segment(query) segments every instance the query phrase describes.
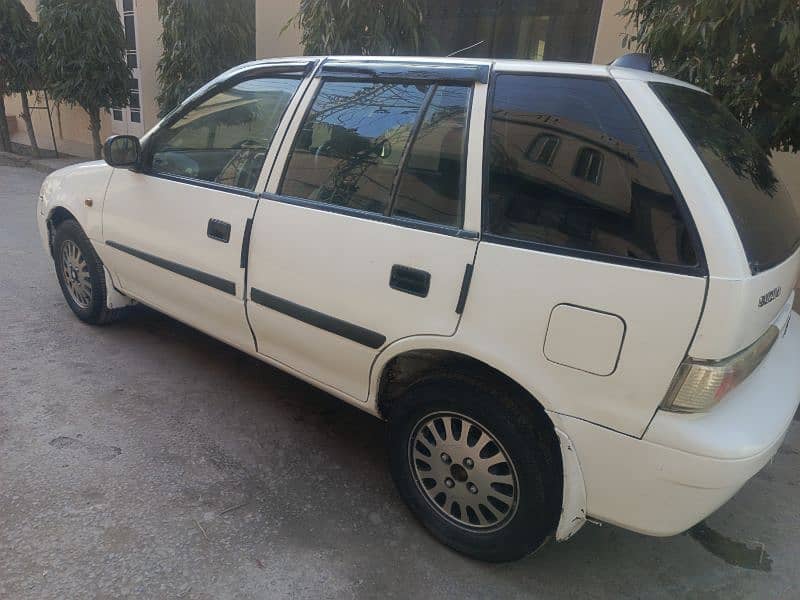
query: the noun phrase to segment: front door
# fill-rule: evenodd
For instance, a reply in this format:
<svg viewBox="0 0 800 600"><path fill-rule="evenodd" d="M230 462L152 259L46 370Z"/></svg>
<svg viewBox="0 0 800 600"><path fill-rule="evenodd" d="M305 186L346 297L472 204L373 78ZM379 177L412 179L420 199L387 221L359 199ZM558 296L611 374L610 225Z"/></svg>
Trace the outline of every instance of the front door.
<svg viewBox="0 0 800 600"><path fill-rule="evenodd" d="M139 300L238 347L252 352L253 342L244 311L245 265L241 253L249 218L253 217L258 201L257 188L271 143L279 124L303 79L302 74L270 73L247 78L241 76L198 99L152 134L144 145L144 172L115 169L108 188L103 211L103 260L116 276L122 291Z"/></svg>
<svg viewBox="0 0 800 600"><path fill-rule="evenodd" d="M304 118L293 125L277 166L255 216L250 254L248 314L261 353L358 400L366 400L371 365L380 349L400 338L418 334L453 335L460 319L458 303L466 268L473 262L478 236L465 228L465 185L467 130L473 81L446 82L383 80L332 68L315 79Z"/></svg>

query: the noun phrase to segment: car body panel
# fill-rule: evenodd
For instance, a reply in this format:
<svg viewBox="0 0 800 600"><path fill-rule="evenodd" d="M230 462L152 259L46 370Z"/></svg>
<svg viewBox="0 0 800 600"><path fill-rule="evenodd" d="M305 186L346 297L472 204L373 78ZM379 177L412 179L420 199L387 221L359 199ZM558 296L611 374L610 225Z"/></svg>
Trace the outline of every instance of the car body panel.
<svg viewBox="0 0 800 600"><path fill-rule="evenodd" d="M722 402L707 413L694 415L658 411L643 440L626 436L576 418L562 416L558 423L576 449L585 483L588 516L649 535L666 536L680 533L706 517L733 496L747 481L767 464L779 449L800 402L800 371L797 360L800 350L800 316L794 312L787 331L758 370Z"/></svg>
<svg viewBox="0 0 800 600"><path fill-rule="evenodd" d="M42 184L37 211L41 227L45 226L46 222L57 208L66 209L79 222L90 240L100 240L102 235L102 209L107 186L114 169L103 161L93 161L69 166L51 173ZM47 244L48 237L42 237ZM46 227L42 230L46 233Z"/></svg>
<svg viewBox="0 0 800 600"><path fill-rule="evenodd" d="M120 291L144 303L156 306L161 310L240 348L253 346L252 336L248 327L243 303L245 272L240 265L242 242L247 221L254 213L257 201L253 196L213 189L120 169L111 178L103 211L103 244L96 246L103 262L118 278ZM230 240L226 243L210 238L207 233L209 222L213 219L230 224ZM175 267L189 269L213 278L210 284L152 261L169 261Z"/></svg>

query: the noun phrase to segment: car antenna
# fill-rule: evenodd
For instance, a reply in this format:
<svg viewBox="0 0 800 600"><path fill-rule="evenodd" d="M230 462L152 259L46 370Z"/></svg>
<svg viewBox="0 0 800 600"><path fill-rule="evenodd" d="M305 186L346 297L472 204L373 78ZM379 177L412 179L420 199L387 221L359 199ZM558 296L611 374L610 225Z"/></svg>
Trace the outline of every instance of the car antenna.
<svg viewBox="0 0 800 600"><path fill-rule="evenodd" d="M481 40L471 45L451 53L446 56L448 57L452 57L457 55L461 53L472 49L476 47L485 43L485 40Z"/></svg>

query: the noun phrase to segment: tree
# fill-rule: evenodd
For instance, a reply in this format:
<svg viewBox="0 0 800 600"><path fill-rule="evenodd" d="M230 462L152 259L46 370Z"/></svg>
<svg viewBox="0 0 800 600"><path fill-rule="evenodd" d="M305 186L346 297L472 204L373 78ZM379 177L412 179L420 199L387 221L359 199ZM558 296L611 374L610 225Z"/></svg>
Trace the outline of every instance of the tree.
<svg viewBox="0 0 800 600"><path fill-rule="evenodd" d="M4 88L0 87L0 150L10 152L11 148L10 134L6 117L6 111L4 99L5 92Z"/></svg>
<svg viewBox="0 0 800 600"><path fill-rule="evenodd" d="M295 24L301 28L302 42L306 54L317 55L351 54L356 55L419 55L425 44L425 24L421 0L301 0L299 12L283 29Z"/></svg>
<svg viewBox="0 0 800 600"><path fill-rule="evenodd" d="M627 0L620 15L627 18L634 31L623 39L623 44L649 53L663 72L703 87L723 101L740 122L751 131L764 149L800 151L800 3L794 0Z"/></svg>
<svg viewBox="0 0 800 600"><path fill-rule="evenodd" d="M158 11L162 26L161 37L163 52L157 66L158 80L161 90L157 98L161 117L169 112L194 91L225 70L255 57L255 1L251 0L158 0Z"/></svg>
<svg viewBox="0 0 800 600"><path fill-rule="evenodd" d="M40 69L54 100L82 107L89 115L95 158L101 158L102 146L100 137L101 111L129 105L129 82L132 76L125 59L125 38L119 13L113 0L39 0L39 20L41 32L39 40L39 59Z"/></svg>
<svg viewBox="0 0 800 600"><path fill-rule="evenodd" d="M41 88L36 52L38 32L38 27L20 0L0 0L0 84L5 94L16 93L20 94L22 109L22 115L30 142L33 156L39 157L39 150L34 131L27 94ZM0 133L5 149L10 150L10 139L8 135L4 102L0 107L0 116L5 134Z"/></svg>

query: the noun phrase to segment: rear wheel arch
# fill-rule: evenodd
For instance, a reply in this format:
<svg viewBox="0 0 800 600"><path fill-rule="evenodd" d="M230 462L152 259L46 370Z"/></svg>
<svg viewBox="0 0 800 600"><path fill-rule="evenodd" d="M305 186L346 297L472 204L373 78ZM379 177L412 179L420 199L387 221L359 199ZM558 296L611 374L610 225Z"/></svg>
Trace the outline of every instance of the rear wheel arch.
<svg viewBox="0 0 800 600"><path fill-rule="evenodd" d="M417 348L401 352L392 357L384 363L377 381L376 397L376 411L381 418L389 419L393 405L411 386L424 380L429 380L455 374L472 380L482 380L488 384L506 388L522 397L526 397L534 408L546 415L544 404L521 384L495 367L481 360L457 351L438 348Z"/></svg>

